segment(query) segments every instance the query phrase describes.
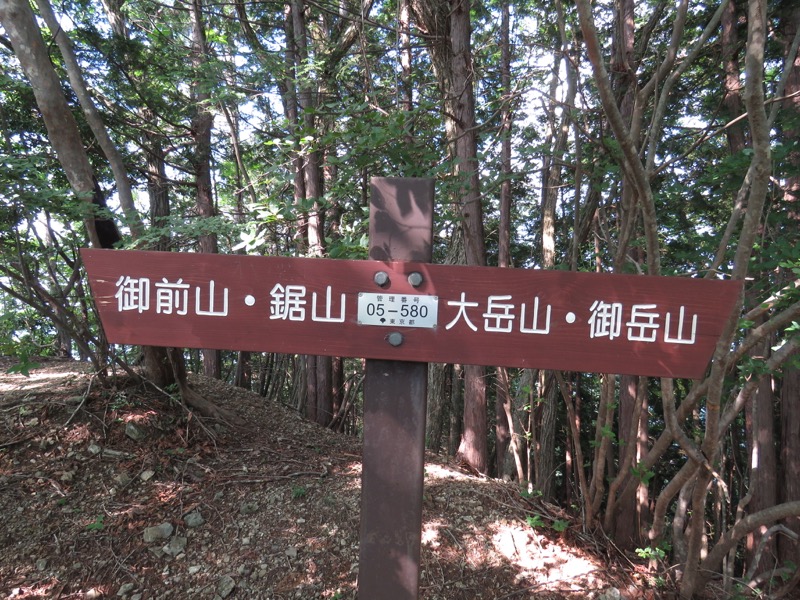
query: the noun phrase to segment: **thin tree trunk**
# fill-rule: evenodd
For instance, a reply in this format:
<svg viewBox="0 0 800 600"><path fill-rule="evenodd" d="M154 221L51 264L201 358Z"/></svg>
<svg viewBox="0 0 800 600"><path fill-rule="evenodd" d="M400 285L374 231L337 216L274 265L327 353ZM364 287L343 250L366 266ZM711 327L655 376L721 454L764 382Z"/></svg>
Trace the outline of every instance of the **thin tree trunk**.
<svg viewBox="0 0 800 600"><path fill-rule="evenodd" d="M750 189L749 199L734 258L732 273L733 279L742 280L747 275L755 240L762 218L762 213L767 195L772 164L770 150L769 127L765 108L764 83L764 60L767 35L766 0L748 0L748 22L747 51L745 61L745 100L752 141L751 169L753 174ZM724 359L729 354L740 306L737 306L718 343L713 357L705 408L705 432L701 448L708 461L713 465L719 448L720 416L724 377ZM691 598L703 580L698 570L703 540L704 524L698 516L704 514L707 488L711 475L706 471L698 477L694 495L692 510L698 517L689 537L686 567L680 589L682 598Z"/></svg>
<svg viewBox="0 0 800 600"><path fill-rule="evenodd" d="M458 453L470 466L478 472L484 474L488 472L488 436L486 395L485 368L480 366L466 365L464 369L464 427Z"/></svg>
<svg viewBox="0 0 800 600"><path fill-rule="evenodd" d="M70 83L77 96L91 130L110 166L114 177L119 201L131 229L132 237L138 240L143 234L143 227L133 200L131 186L122 156L113 142L88 90L82 73L68 36L62 29L48 0L37 0L37 5L43 18L55 40L63 57Z"/></svg>
<svg viewBox="0 0 800 600"><path fill-rule="evenodd" d="M587 501L586 514L587 525L592 526L594 518L599 512L605 493L605 484L606 476L611 477L611 473L607 473L608 458L611 453L611 441L614 410L613 410L616 383L614 375L603 375L601 380L600 403L596 424L594 442L595 447L592 471L592 475L589 486L589 497Z"/></svg>
<svg viewBox="0 0 800 600"><path fill-rule="evenodd" d="M747 403L745 420L749 453L749 488L752 495L748 507L749 511L756 512L775 505L777 501L777 460L775 446L774 420L773 407L777 402L772 391L772 376L766 375L761 380L756 391ZM769 527L762 526L749 533L746 539L746 557L747 569L760 573L773 568L775 564L770 564L769 558L774 552L774 540L767 542L766 551L758 552L762 538ZM765 339L765 344L757 351L758 357L765 357L764 353L768 352L769 342ZM754 566L753 562L759 554L760 564Z"/></svg>
<svg viewBox="0 0 800 600"><path fill-rule="evenodd" d="M510 243L512 195L511 183L512 171L511 161L512 105L511 73L510 24L510 9L508 1L503 1L501 9L501 29L500 33L501 55L501 87L503 95L501 113L501 174L498 255L498 267L507 268L511 266L510 251ZM496 458L495 472L498 477L507 476L506 467L509 448L514 455L518 480L523 480L518 444L513 441L515 436L511 393L509 387L508 368L497 367L496 426L495 430Z"/></svg>
<svg viewBox="0 0 800 600"><path fill-rule="evenodd" d="M320 152L318 148L313 147L300 156L300 161L302 176L302 205L311 207L304 219L305 231L308 253L312 256L324 256L324 214L321 203L323 195L323 179L320 164ZM295 87L297 91L298 123L301 119L305 131L314 131L316 126L313 110L316 104L314 96L314 83L309 74L299 75L304 71L310 60L305 14L305 4L303 0L292 0L291 7L293 54L296 62L294 66L295 80ZM307 392L315 395L308 397L306 403L307 409L314 405L306 414L313 414L313 420L326 426L332 416L332 391L330 387L331 357L325 356L308 357L306 368ZM297 188L294 195L299 196Z"/></svg>
<svg viewBox="0 0 800 600"><path fill-rule="evenodd" d="M743 109L741 94L741 85L738 53L739 55L739 45L737 25L736 2L728 2L722 15L721 22L722 62L725 75L723 103L728 121L731 122L741 116ZM740 153L745 147L745 139L744 124L740 121L729 125L725 130L729 146L729 150L732 155Z"/></svg>
<svg viewBox="0 0 800 600"><path fill-rule="evenodd" d="M448 456L456 456L458 451L462 434L462 418L464 407L463 378L463 368L459 365L454 365L452 371L450 396L451 400L450 423L448 441Z"/></svg>
<svg viewBox="0 0 800 600"><path fill-rule="evenodd" d="M106 200L98 184L81 139L80 131L67 103L61 84L48 55L47 49L29 4L20 0L0 0L0 21L14 49L21 66L31 84L36 101L43 118L48 133L48 137L73 191L84 204L84 221L90 241L94 247L113 248L122 238L113 220L103 215L106 205Z"/></svg>
<svg viewBox="0 0 800 600"><path fill-rule="evenodd" d="M308 37L305 18L305 4L303 0L293 0L291 4L295 65L296 86L299 115L305 130L310 132L315 130L315 120L313 110L315 103L313 82L308 74L299 74L305 71L309 63ZM309 252L313 256L323 256L324 250L323 217L320 206L322 178L318 148L314 147L301 156L305 195L303 199L305 205L311 204L312 208L307 215L307 228L306 232Z"/></svg>
<svg viewBox="0 0 800 600"><path fill-rule="evenodd" d="M305 417L311 421L317 422L318 418L317 389L317 356L311 355L306 355L304 368L305 376L305 398L304 402L305 408Z"/></svg>
<svg viewBox="0 0 800 600"><path fill-rule="evenodd" d="M618 422L618 457L620 468L620 475L628 477L636 452L641 410L637 410L637 401L642 399L637 393L639 378L634 376L620 375ZM639 546L639 539L637 533L637 519L633 518L636 513L636 498L632 496L628 502L616 502L613 510L607 510L606 521L606 529L612 529L615 544L624 550L630 551ZM615 493L613 484L609 496Z"/></svg>
<svg viewBox="0 0 800 600"><path fill-rule="evenodd" d="M334 416L333 405L333 364L332 357L328 356L318 356L316 362L316 375L317 395L316 422L327 427L330 423Z"/></svg>
<svg viewBox="0 0 800 600"><path fill-rule="evenodd" d="M466 262L470 265L485 265L486 258L477 146L477 126L475 112L474 77L471 47L470 0L411 0L411 7L419 27L425 33L443 100L447 141L456 184L456 205L462 217L461 228L464 238ZM459 453L477 471L485 473L488 466L488 458L485 368L477 366L465 366L464 428Z"/></svg>
<svg viewBox="0 0 800 600"><path fill-rule="evenodd" d="M786 473L800 473L800 370L796 367L787 367L784 371L781 392L781 472ZM785 564L790 561L796 564L800 564L800 544L782 536L778 545L780 563ZM800 477L781 477L781 502L795 502L800 501ZM784 523L789 529L800 535L800 517L795 516L787 519Z"/></svg>
<svg viewBox="0 0 800 600"><path fill-rule="evenodd" d="M401 70L399 92L399 103L401 108L407 115L407 123L405 129L405 138L408 143L413 142L413 135L411 115L413 107L412 52L410 16L410 0L399 0L398 9L398 38L400 49L399 55Z"/></svg>
<svg viewBox="0 0 800 600"><path fill-rule="evenodd" d="M573 104L577 89L574 69L568 59L570 44L566 31L565 16L562 3L558 0L555 2L559 36L560 52L556 55L552 70L548 116L551 124L550 139L551 152L545 158L542 176L542 269L553 269L556 265L556 210L563 177L562 168L563 156L566 150L572 117L569 110L563 110L560 119L556 117L557 110L556 97L562 63L567 74L567 88L562 105L567 108ZM554 484L556 436L558 425L559 390L553 373L543 374L539 375L542 382L544 400L539 438L539 470L537 474L536 486L542 493L546 501L552 499Z"/></svg>
<svg viewBox="0 0 800 600"><path fill-rule="evenodd" d="M191 6L192 34L191 57L192 65L195 70L196 83L192 87L192 99L194 103L194 112L191 129L194 143L194 152L192 160L195 182L195 197L197 214L202 218L213 218L216 214L211 175L211 142L213 122L213 115L209 109L210 94L205 88L203 70L208 68L208 48L205 30L202 0L192 0ZM221 354L219 350L211 349L203 349L203 371L207 376L219 379L221 375ZM200 252L205 253L218 253L217 234L208 233L200 235L198 239Z"/></svg>
<svg viewBox="0 0 800 600"><path fill-rule="evenodd" d="M426 426L426 448L436 454L441 450L442 438L444 430L446 412L445 407L447 403L446 392L451 386L446 384L446 378L452 378L452 366L433 362L429 365L428 382L428 396Z"/></svg>
<svg viewBox="0 0 800 600"><path fill-rule="evenodd" d="M455 119L446 119L451 155L456 160L456 176L460 186L460 209L462 215L467 265L485 265L485 241L478 169L473 70L471 50L470 5L469 0L457 0L451 4L450 21L450 39L452 46L450 86L445 90L445 107L452 109ZM488 467L488 442L486 386L485 382L486 370L483 366L467 365L465 369L464 430L459 452L475 470L486 474Z"/></svg>
<svg viewBox="0 0 800 600"><path fill-rule="evenodd" d="M549 502L553 501L555 462L555 434L557 421L559 398L559 391L554 371L541 371L540 376L540 387L543 391L542 414L538 447L535 451L539 454L537 462L538 466L535 483L535 488L540 491L543 499Z"/></svg>
<svg viewBox="0 0 800 600"><path fill-rule="evenodd" d="M583 467L584 457L580 440L579 393L573 394L570 386L568 386L560 372L556 371L555 376L567 410L567 417L575 460L575 468L578 478L578 495L585 522L590 522L591 509L587 506L590 495L585 471ZM573 395L576 401L573 402Z"/></svg>
<svg viewBox="0 0 800 600"><path fill-rule="evenodd" d="M800 473L800 369L796 363L784 368L780 395L781 417L781 438L780 461L782 473ZM800 55L797 51L797 38L800 34L800 6L791 7L787 3L785 13L781 14L780 28L788 70L788 74L782 109L789 118L800 119ZM783 201L792 231L796 231L800 223L800 152L794 151L787 157L792 172L785 184ZM800 564L800 544L780 535L778 542L779 561L783 564L791 563ZM779 494L782 502L800 501L800 477L781 477ZM800 127L793 127L785 131L785 142L800 142ZM800 517L791 517L782 523L800 536ZM790 273L783 273L787 280L794 276ZM795 361L800 360L796 352Z"/></svg>

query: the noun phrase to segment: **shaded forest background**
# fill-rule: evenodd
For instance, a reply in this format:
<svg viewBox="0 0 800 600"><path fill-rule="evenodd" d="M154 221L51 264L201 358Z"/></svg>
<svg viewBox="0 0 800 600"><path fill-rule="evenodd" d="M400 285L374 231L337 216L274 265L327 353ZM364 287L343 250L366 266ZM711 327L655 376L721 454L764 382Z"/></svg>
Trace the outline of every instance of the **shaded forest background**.
<svg viewBox="0 0 800 600"><path fill-rule="evenodd" d="M728 592L786 594L800 581L800 283L800 9L793 0L564 2L443 0L242 2L118 0L36 1L0 0L0 351L28 370L40 355L69 357L130 371L137 364L153 385L178 390L185 402L207 416L230 417L186 384L187 369L231 382L293 407L320 425L357 436L362 426L363 362L340 358L110 346L104 342L77 251L81 246L363 259L366 254L369 179L375 176L436 177L434 262L744 280L745 292L719 343L705 377L697 381L443 365L430 369L427 448L457 458L476 472L518 480L522 490L576 511L588 531L603 531L620 547L649 559L690 598L719 576Z"/></svg>

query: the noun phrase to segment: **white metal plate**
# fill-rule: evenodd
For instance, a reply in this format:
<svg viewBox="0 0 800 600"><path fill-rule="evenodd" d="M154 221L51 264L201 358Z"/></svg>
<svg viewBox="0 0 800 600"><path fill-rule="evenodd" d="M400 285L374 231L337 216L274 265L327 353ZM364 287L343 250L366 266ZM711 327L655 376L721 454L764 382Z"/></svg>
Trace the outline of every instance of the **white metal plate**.
<svg viewBox="0 0 800 600"><path fill-rule="evenodd" d="M385 293L368 293L364 292L358 294L358 311L357 316L359 325L368 325L396 327L435 328L437 324L438 312L438 296Z"/></svg>

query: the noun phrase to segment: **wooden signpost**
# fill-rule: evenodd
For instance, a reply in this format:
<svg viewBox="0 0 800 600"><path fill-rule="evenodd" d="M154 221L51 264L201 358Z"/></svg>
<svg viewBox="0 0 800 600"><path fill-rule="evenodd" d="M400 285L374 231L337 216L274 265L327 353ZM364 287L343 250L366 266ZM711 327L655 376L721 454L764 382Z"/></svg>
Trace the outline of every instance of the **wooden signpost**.
<svg viewBox="0 0 800 600"><path fill-rule="evenodd" d="M418 596L427 370L427 362L438 362L691 378L703 376L716 343L742 289L740 282L675 278L435 265L431 261L433 209L433 179L372 179L369 258L365 261L104 250L82 250L94 297L107 337L113 343L361 357L367 358L365 392L359 597L363 600L413 600Z"/></svg>

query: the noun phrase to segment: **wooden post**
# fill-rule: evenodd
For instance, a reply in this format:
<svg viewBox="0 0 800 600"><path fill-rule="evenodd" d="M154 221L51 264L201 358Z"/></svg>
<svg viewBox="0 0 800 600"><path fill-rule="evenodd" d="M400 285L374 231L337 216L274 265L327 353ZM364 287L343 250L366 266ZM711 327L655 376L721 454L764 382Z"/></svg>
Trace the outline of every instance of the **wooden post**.
<svg viewBox="0 0 800 600"><path fill-rule="evenodd" d="M361 522L358 596L360 600L417 600L419 583L426 406L428 363L379 360L366 360ZM427 262L431 261L434 183L432 179L376 179L371 181L370 232L370 258L379 261L404 261ZM386 343L403 344L402 332L389 329ZM390 291L392 282L376 278L376 284ZM376 262L376 273L381 265Z"/></svg>

